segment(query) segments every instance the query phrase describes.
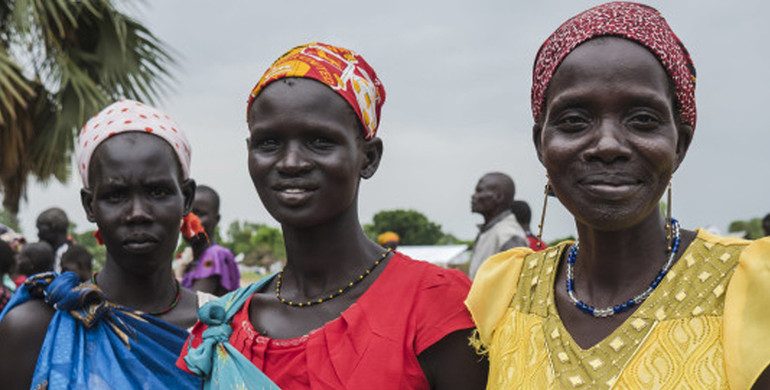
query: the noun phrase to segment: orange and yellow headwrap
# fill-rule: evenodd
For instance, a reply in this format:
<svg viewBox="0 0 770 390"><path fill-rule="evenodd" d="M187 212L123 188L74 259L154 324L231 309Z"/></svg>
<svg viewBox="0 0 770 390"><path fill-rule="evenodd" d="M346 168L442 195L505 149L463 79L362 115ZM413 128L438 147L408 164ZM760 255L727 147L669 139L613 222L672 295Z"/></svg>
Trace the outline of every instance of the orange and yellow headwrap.
<svg viewBox="0 0 770 390"><path fill-rule="evenodd" d="M354 110L366 132L365 138L370 139L375 137L379 124L381 108L385 100L385 89L374 70L361 56L350 50L321 43L315 42L295 47L276 60L265 73L250 94L247 106L247 113L253 101L264 88L273 81L289 77L311 78L328 86L346 100Z"/></svg>

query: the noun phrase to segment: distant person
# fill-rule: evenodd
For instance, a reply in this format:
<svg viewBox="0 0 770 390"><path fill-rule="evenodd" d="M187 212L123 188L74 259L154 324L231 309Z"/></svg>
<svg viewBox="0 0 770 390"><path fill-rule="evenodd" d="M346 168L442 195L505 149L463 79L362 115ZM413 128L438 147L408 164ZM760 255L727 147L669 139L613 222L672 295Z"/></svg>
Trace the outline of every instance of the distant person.
<svg viewBox="0 0 770 390"><path fill-rule="evenodd" d="M484 223L479 225L480 231L474 243L469 270L469 275L472 280L477 270L486 259L495 254L516 247L528 247L529 245L526 239L526 233L517 221L510 208L515 194L515 186L513 180L504 173L495 172L486 174L479 180L472 198L472 212L480 214L484 217Z"/></svg>
<svg viewBox="0 0 770 390"><path fill-rule="evenodd" d="M16 265L16 256L21 247L19 240L22 237L9 228L3 226L0 230L4 230L0 235L0 242L1 242L10 250L10 256L8 257L0 258L0 270L5 268L4 267L5 262L9 262L10 266L5 273L0 272L0 283L6 287L12 292L17 288L15 271ZM7 256L4 250L0 250L0 257Z"/></svg>
<svg viewBox="0 0 770 390"><path fill-rule="evenodd" d="M526 201L518 200L514 200L511 206L511 210L515 216L518 222L524 230L526 234L526 238L529 244L529 247L535 251L546 249L546 245L544 242L531 232L530 224L531 220L531 209Z"/></svg>
<svg viewBox="0 0 770 390"><path fill-rule="evenodd" d="M54 259L54 252L51 246L44 241L25 245L18 256L18 273L27 277L41 273L53 271Z"/></svg>
<svg viewBox="0 0 770 390"><path fill-rule="evenodd" d="M765 236L770 236L770 214L768 214L763 218L762 222L762 226L764 233Z"/></svg>
<svg viewBox="0 0 770 390"><path fill-rule="evenodd" d="M42 212L37 219L36 226L38 230L38 237L40 241L46 242L54 249L54 271L61 272L61 256L72 246L72 242L68 239L67 232L69 225L69 221L65 212L61 208L53 207Z"/></svg>
<svg viewBox="0 0 770 390"><path fill-rule="evenodd" d="M88 281L91 277L93 272L93 257L87 249L78 245L74 245L62 256L61 263L62 272L71 271L78 275L79 280L82 282Z"/></svg>
<svg viewBox="0 0 770 390"><path fill-rule="evenodd" d="M10 280L10 275L15 263L13 251L9 244L4 241L0 240L0 280L3 280L0 284L0 312L1 312L11 297L15 289L14 283Z"/></svg>
<svg viewBox="0 0 770 390"><path fill-rule="evenodd" d="M192 208L193 213L197 215L208 237L208 242L201 245L193 245L193 253L195 260L187 268L181 282L183 287L198 291L207 292L219 296L240 287L240 273L232 252L228 249L216 243L215 238L216 228L220 220L220 199L216 191L206 185L202 185L197 187Z"/></svg>
<svg viewBox="0 0 770 390"><path fill-rule="evenodd" d="M9 244L14 253L14 254L18 254L23 246L26 244L26 240L24 236L18 233L7 227L6 226L2 233L0 233L0 240L4 241Z"/></svg>
<svg viewBox="0 0 770 390"><path fill-rule="evenodd" d="M396 250L398 246L400 241L400 236L396 233L391 231L387 231L379 235L377 239L379 244L384 248L392 250Z"/></svg>

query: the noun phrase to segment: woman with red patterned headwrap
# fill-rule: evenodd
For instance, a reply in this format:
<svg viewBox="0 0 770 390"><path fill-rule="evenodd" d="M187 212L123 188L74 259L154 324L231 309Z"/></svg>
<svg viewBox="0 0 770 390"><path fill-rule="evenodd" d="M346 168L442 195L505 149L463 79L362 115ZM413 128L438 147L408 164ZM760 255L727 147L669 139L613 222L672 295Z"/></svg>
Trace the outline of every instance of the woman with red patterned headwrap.
<svg viewBox="0 0 770 390"><path fill-rule="evenodd" d="M203 308L189 342L177 365L204 378L207 388L304 389L482 389L486 379L486 363L477 359L467 340L474 327L463 301L471 283L464 274L412 259L382 247L367 238L358 219L357 198L360 180L370 178L376 171L383 151L382 141L376 136L385 92L375 72L360 55L348 50L320 43L311 43L293 48L274 63L252 91L247 108L250 137L248 142L250 175L266 210L282 225L288 260L282 272L229 294Z"/></svg>
<svg viewBox="0 0 770 390"><path fill-rule="evenodd" d="M489 258L478 272L466 303L478 328L477 347L488 354L490 365L489 389L674 389L734 389L767 388L765 372L770 359L770 240L750 241L714 236L703 230L685 231L674 218L661 216L659 202L686 153L696 126L695 71L688 52L657 10L638 3L614 2L594 7L566 21L542 44L535 61L532 92L533 136L539 159L548 172L549 187L574 217L579 237L577 242L566 242L538 253L524 247Z"/></svg>

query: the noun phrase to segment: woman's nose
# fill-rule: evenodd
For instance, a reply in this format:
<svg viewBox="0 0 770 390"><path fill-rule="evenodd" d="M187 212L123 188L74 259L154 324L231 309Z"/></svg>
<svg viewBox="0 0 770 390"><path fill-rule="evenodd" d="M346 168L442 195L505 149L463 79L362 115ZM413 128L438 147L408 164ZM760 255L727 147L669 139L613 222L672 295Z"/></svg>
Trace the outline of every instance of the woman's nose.
<svg viewBox="0 0 770 390"><path fill-rule="evenodd" d="M128 222L135 223L140 223L152 220L152 214L149 209L149 205L139 196L134 196L131 200L129 204L129 209L126 218Z"/></svg>
<svg viewBox="0 0 770 390"><path fill-rule="evenodd" d="M593 132L594 139L591 144L584 150L583 155L587 161L599 161L605 163L611 163L620 160L624 161L629 159L631 155L631 150L628 144L626 129L619 123L612 119L603 119L598 126Z"/></svg>
<svg viewBox="0 0 770 390"><path fill-rule="evenodd" d="M301 146L294 143L289 143L286 147L285 151L276 165L279 172L287 174L296 174L304 172L308 170L312 167L312 164L306 155Z"/></svg>

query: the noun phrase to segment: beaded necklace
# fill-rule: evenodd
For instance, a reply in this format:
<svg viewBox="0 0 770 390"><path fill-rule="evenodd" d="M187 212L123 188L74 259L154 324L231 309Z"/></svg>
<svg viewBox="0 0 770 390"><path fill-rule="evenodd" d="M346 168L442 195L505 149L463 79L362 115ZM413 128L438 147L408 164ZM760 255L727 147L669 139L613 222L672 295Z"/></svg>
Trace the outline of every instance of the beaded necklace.
<svg viewBox="0 0 770 390"><path fill-rule="evenodd" d="M176 285L176 294L174 299L170 305L158 311L148 312L146 314L154 316L158 316L169 312L175 308L178 304L180 302L182 289L179 281L175 279ZM92 284L97 285L96 279L98 272L93 274L91 280Z"/></svg>
<svg viewBox="0 0 770 390"><path fill-rule="evenodd" d="M296 303L281 297L280 293L281 291L282 279L285 267L279 272L276 278L276 288L275 295L279 302L288 306L295 307L307 307L323 303L343 294L362 281L386 258L391 251L391 249L389 249L376 260L372 266L363 273L343 287L329 294L327 299L325 294L323 298L319 298L316 300L311 300L304 302L300 302Z"/></svg>
<svg viewBox="0 0 770 390"><path fill-rule="evenodd" d="M573 271L579 248L579 242L575 242L572 246L568 256L566 271L567 278L566 283L567 292L570 299L576 307L585 313L597 317L609 317L627 310L642 303L660 283L670 269L672 265L680 243L680 226L678 220L671 218L671 227L673 231L673 237L668 259L653 281L647 289L636 296L621 304L600 309L598 309L578 299L575 294L574 269Z"/></svg>

